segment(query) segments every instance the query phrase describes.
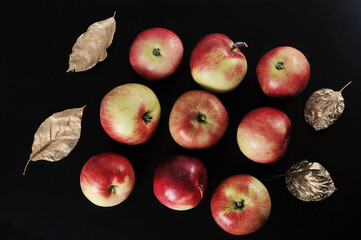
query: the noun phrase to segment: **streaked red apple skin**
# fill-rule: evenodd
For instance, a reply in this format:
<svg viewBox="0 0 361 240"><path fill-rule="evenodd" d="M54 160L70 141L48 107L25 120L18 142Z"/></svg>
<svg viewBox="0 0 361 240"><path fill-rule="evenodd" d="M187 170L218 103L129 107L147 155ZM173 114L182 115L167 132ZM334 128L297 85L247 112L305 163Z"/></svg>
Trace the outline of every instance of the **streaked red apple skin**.
<svg viewBox="0 0 361 240"><path fill-rule="evenodd" d="M232 176L222 181L213 193L211 200L211 209L212 215L217 224L225 231L234 235L243 235L253 233L262 227L268 219L271 211L271 200L268 192L265 186L256 178L250 175L241 174Z"/></svg>
<svg viewBox="0 0 361 240"><path fill-rule="evenodd" d="M205 149L213 146L218 143L225 133L228 126L228 114L222 102L214 95L203 90L192 90L185 93L179 97L172 108L169 120L169 129L172 137L182 147L190 149ZM199 114L204 115L206 121L202 122L198 121Z"/></svg>
<svg viewBox="0 0 361 240"><path fill-rule="evenodd" d="M155 132L159 122L161 111L159 100L153 91L144 85L135 83L126 83L115 88L105 95L101 102L100 111L100 118L101 124L106 133L113 139L121 143L132 145L136 145L141 144L149 140ZM144 114L151 118L149 122L145 122L143 118Z"/></svg>
<svg viewBox="0 0 361 240"><path fill-rule="evenodd" d="M197 206L202 199L206 189L207 183L207 171L203 163L195 157L181 155L177 155L168 158L161 162L156 168L153 181L153 189L156 197L162 204L171 209L176 210L188 210Z"/></svg>
<svg viewBox="0 0 361 240"><path fill-rule="evenodd" d="M164 28L152 28L143 31L136 37L130 49L129 57L131 65L138 74L144 78L151 81L155 81L163 79L171 75L180 66L184 51L182 42L178 36L173 32ZM159 49L159 55L154 55L153 52L155 49Z"/></svg>
<svg viewBox="0 0 361 240"><path fill-rule="evenodd" d="M81 171L80 178L80 183L82 191L89 201L90 201L96 205L104 207L109 207L117 205L125 200L131 193L134 187L135 181L135 174L132 166L128 159L122 155L114 153L106 152L95 155L86 162Z"/></svg>
<svg viewBox="0 0 361 240"><path fill-rule="evenodd" d="M241 151L245 156L254 161L260 163L271 163L276 161L283 157L286 152L290 140L292 129L291 122L287 115L278 109L267 107L261 107L253 110L245 115L238 127L237 134L237 142Z"/></svg>
<svg viewBox="0 0 361 240"><path fill-rule="evenodd" d="M194 80L201 86L207 90L214 92L221 93L229 92L238 86L244 78L247 71L247 61L243 53L238 48L232 49L234 42L225 35L218 33L213 33L205 36L197 43L192 52L190 60L190 64L191 74Z"/></svg>
<svg viewBox="0 0 361 240"><path fill-rule="evenodd" d="M289 98L294 97L302 93L308 84L310 77L310 65L306 57L298 50L292 47L286 46L282 46L273 49L265 54L259 61L256 68L257 77L260 87L267 96L275 98ZM277 65L281 61L283 64L282 69L277 69Z"/></svg>

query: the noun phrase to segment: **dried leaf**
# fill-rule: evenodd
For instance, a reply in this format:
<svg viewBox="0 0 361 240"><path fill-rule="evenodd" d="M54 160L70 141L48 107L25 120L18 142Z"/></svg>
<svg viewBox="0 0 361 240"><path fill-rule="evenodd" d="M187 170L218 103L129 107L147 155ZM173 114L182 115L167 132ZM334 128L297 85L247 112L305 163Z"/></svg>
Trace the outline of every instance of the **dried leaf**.
<svg viewBox="0 0 361 240"><path fill-rule="evenodd" d="M333 181L330 175L324 167L320 164L316 162L312 163L306 160L303 160L293 165L286 174L286 179L285 179L287 187L291 194L303 201L320 201L325 199L331 195L336 189Z"/></svg>
<svg viewBox="0 0 361 240"><path fill-rule="evenodd" d="M313 127L316 131L319 130L328 128L331 125L340 117L343 112L345 107L344 100L342 94L342 90L352 82L350 82L345 86L341 90L336 92L331 89L325 88L319 90L315 92L310 96L305 105L304 113L304 117L307 123Z"/></svg>
<svg viewBox="0 0 361 240"><path fill-rule="evenodd" d="M69 67L67 72L73 71L78 72L85 71L95 66L99 62L104 60L107 56L106 49L111 45L116 27L115 14L114 12L114 16L109 18L102 21L96 22L89 27L86 32L80 35L73 47L69 59Z"/></svg>
<svg viewBox="0 0 361 240"><path fill-rule="evenodd" d="M84 107L65 110L61 112L55 113L46 119L39 127L34 136L34 139L32 147L32 152L24 170L23 175L25 175L25 172L30 161L34 161L43 160L54 162L62 159L68 155L72 151L76 145L80 137L81 131L81 124Z"/></svg>

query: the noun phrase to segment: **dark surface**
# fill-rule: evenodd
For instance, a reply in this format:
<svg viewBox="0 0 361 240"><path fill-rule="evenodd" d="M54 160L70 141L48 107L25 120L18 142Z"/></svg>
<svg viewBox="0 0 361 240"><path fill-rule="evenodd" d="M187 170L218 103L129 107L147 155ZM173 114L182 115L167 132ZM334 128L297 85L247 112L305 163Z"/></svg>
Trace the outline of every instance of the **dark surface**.
<svg viewBox="0 0 361 240"><path fill-rule="evenodd" d="M360 209L360 104L361 2L357 0L285 1L270 0L256 1L177 1L173 0L139 1L12 1L6 0L1 3L0 18L1 139L0 182L0 239L240 239L340 239L343 234L358 232ZM172 140L168 128L168 118L173 103L184 91L201 88L190 77L189 60L192 49L202 36L216 32L226 34L234 41L246 41L249 47L243 51L248 61L248 73L238 88L226 94L217 94L227 109L230 117L229 127L223 139L213 148L202 151L184 150ZM146 84L158 95L162 108L161 122L154 136L145 144L138 146L127 146L111 140L102 129L99 119L99 107L102 97L113 88L128 81ZM211 195L218 184L227 177L238 173L249 173L264 182L271 196L272 208L270 218L263 228L252 234L242 237L233 236L220 229L212 218L210 207ZM206 165L209 177L208 188L200 205L189 211L179 212L168 209L159 203L152 193L152 179L156 165L166 156L179 153L196 156ZM263 106L275 107L285 112L292 121L293 130L289 147L285 156L276 163L261 165L248 160L239 150L236 141L236 129L243 116L251 110ZM118 152L128 157L132 163L136 174L136 185L130 197L120 205L110 208L101 208L94 205L83 196L78 182L82 166L91 156L104 151ZM281 45L293 46L305 54L311 64L311 81L301 96L287 100L271 100L260 90L255 72L257 62L268 50ZM183 42L185 50L182 62L178 70L168 78L159 82L148 82L137 75L130 66L128 55L131 43L139 32L152 27L164 27L176 32ZM67 158L55 163L40 161L29 165L26 176L21 174L31 152L33 136L41 122L55 112L87 105L84 114L80 141ZM323 202L309 203L300 201L289 193L282 178L266 182L264 180L285 171L293 164L303 159L320 162L330 173L338 190ZM68 57L77 38L92 23L112 16L116 10L117 29L107 59L90 70L82 73L65 73L68 66ZM326 87L338 90L350 80L354 81L343 93L347 107L338 121L326 130L316 132L307 125L303 118L304 103L313 91Z"/></svg>

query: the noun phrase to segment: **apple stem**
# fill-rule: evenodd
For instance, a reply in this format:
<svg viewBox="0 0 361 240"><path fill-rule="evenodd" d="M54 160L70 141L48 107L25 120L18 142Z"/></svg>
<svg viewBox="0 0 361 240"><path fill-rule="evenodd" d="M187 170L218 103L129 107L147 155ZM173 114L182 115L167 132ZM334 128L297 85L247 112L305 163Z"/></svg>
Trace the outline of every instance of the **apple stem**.
<svg viewBox="0 0 361 240"><path fill-rule="evenodd" d="M231 48L231 52L232 51L237 48L239 49L244 47L248 47L248 45L244 42L235 42Z"/></svg>
<svg viewBox="0 0 361 240"><path fill-rule="evenodd" d="M30 164L31 159L29 159L26 164L23 172L23 174L24 176L27 169L29 162Z"/></svg>
<svg viewBox="0 0 361 240"><path fill-rule="evenodd" d="M353 82L351 81L345 85L340 91L341 92L349 85Z"/></svg>

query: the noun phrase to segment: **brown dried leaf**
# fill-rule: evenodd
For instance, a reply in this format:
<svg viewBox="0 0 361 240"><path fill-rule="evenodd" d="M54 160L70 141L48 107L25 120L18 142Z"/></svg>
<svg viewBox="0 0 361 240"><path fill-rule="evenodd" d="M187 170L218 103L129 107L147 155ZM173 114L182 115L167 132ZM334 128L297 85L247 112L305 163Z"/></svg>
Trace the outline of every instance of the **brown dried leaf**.
<svg viewBox="0 0 361 240"><path fill-rule="evenodd" d="M95 66L99 62L103 61L107 56L106 49L111 45L116 28L115 15L114 12L114 16L109 18L102 21L96 22L94 24L90 25L86 32L80 35L73 47L72 52L69 57L69 67L67 71L68 72L74 71L77 72L85 71Z"/></svg>
<svg viewBox="0 0 361 240"><path fill-rule="evenodd" d="M81 131L81 124L84 107L65 110L61 112L55 113L46 119L39 127L34 136L34 139L32 147L32 152L24 170L23 175L25 175L25 172L30 161L34 161L43 160L54 162L62 159L68 155L72 151L76 145L80 137Z"/></svg>
<svg viewBox="0 0 361 240"><path fill-rule="evenodd" d="M307 123L313 127L316 131L319 130L328 128L331 125L340 117L343 112L345 107L344 100L342 94L342 90L352 82L350 82L345 86L341 90L336 92L331 89L325 88L319 90L313 93L306 102L304 112L304 117Z"/></svg>
<svg viewBox="0 0 361 240"><path fill-rule="evenodd" d="M320 164L316 162L312 163L306 160L303 160L293 165L289 170L286 175L286 179L285 179L288 190L297 198L303 201L320 201L325 199L331 195L335 190L337 190L332 179L330 175L324 167Z"/></svg>

